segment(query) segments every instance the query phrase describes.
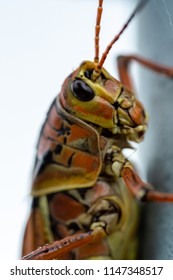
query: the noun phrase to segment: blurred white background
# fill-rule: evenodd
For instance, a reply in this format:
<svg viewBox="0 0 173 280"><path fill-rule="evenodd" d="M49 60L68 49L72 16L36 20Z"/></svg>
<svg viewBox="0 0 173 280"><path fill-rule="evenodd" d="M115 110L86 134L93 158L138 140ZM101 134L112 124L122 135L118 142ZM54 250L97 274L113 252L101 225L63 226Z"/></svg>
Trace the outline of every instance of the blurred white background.
<svg viewBox="0 0 173 280"><path fill-rule="evenodd" d="M0 94L1 98L0 107L0 128L1 132L0 145L0 171L1 192L0 213L0 221L1 255L4 259L11 260L19 258L23 232L30 209L30 197L31 177L36 145L39 133L47 111L54 97L60 92L62 84L67 75L85 59L94 60L94 34L97 4L97 0L84 1L80 0L5 0L0 0L0 36L1 40L0 47ZM117 1L105 0L100 39L101 54L109 42L122 26L134 8L136 1ZM124 34L111 51L104 66L113 76L117 77L115 56L120 54L137 52L136 39L136 26L141 15L137 15Z"/></svg>

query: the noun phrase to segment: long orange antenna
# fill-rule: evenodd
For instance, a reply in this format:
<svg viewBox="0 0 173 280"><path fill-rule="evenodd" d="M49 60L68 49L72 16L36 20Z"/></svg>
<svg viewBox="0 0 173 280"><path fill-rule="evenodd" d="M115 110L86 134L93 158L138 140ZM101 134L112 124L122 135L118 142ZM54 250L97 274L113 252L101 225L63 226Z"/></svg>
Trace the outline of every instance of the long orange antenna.
<svg viewBox="0 0 173 280"><path fill-rule="evenodd" d="M97 10L96 26L95 27L95 55L94 62L98 63L99 59L99 38L100 30L101 26L100 25L103 8L102 7L103 0L99 0L99 4Z"/></svg>
<svg viewBox="0 0 173 280"><path fill-rule="evenodd" d="M99 76L101 72L101 69L104 63L109 52L113 45L119 38L124 31L128 26L129 24L136 14L136 13L140 11L149 0L141 0L138 4L133 12L128 19L126 23L125 23L120 31L113 39L108 45L104 53L103 53L101 58L93 72L92 77L93 80L96 80Z"/></svg>

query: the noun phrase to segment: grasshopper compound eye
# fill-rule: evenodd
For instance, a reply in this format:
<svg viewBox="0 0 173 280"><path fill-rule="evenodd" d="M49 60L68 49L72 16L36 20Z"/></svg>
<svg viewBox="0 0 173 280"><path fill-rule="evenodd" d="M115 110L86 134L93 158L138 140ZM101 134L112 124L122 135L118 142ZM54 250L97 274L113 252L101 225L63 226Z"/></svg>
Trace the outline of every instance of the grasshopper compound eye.
<svg viewBox="0 0 173 280"><path fill-rule="evenodd" d="M79 79L77 79L73 81L71 85L71 90L73 94L78 100L83 101L89 101L93 99L95 95L93 90L83 81Z"/></svg>

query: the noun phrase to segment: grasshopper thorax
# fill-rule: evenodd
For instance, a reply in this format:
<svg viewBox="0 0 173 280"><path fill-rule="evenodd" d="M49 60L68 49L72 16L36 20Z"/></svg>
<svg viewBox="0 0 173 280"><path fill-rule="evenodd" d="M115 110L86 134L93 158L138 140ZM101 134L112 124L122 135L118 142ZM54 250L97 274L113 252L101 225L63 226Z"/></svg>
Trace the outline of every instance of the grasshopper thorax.
<svg viewBox="0 0 173 280"><path fill-rule="evenodd" d="M130 91L120 82L113 77L102 67L100 74L96 80L92 80L92 74L96 66L96 62L84 61L64 82L60 96L60 100L64 109L74 116L96 126L100 129L106 129L114 135L116 134L120 134L126 138L126 140L130 140L138 142L142 139L146 129L147 119L143 106L136 98L134 94Z"/></svg>

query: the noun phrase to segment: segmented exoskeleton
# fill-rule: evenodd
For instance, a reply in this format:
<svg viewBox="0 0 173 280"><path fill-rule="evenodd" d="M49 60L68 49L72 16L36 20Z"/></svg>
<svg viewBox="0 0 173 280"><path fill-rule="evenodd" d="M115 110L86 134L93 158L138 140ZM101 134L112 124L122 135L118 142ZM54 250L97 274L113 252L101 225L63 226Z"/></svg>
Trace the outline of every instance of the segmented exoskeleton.
<svg viewBox="0 0 173 280"><path fill-rule="evenodd" d="M143 6L145 1L141 1L124 26L111 42L99 61L99 35L103 1L100 0L97 14L95 42L95 57L94 62L84 61L74 72L70 74L64 82L60 93L53 102L43 125L38 143L34 170L32 187L33 203L30 217L26 228L23 247L24 259L133 259L137 257L139 206L138 201L158 201L173 202L173 195L157 192L149 185L144 183L136 173L132 164L123 154L123 149L131 147L128 141L141 142L147 127L147 115L141 103L134 94L132 85L128 70L129 63L134 60L155 71L171 76L173 72L171 68L164 67L135 56L119 56L118 61L118 66L121 82L112 77L103 67L104 62L111 47L118 39L134 16Z"/></svg>

